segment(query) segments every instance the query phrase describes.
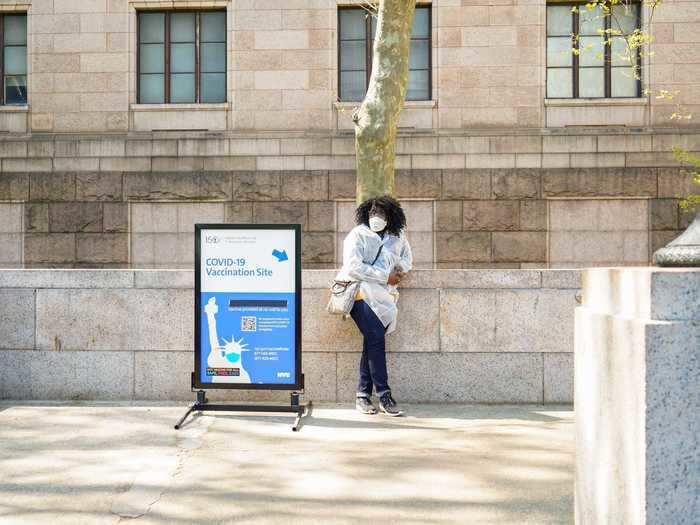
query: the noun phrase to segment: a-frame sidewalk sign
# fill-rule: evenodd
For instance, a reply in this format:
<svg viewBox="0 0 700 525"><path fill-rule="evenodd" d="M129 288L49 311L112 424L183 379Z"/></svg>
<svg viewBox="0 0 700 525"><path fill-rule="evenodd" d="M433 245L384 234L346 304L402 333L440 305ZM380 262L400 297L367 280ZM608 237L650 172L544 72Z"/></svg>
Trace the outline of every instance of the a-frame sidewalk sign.
<svg viewBox="0 0 700 525"><path fill-rule="evenodd" d="M292 430L297 431L303 415L311 410L312 402L299 403L304 387L301 340L301 226L297 224L195 224L194 370L191 376L191 387L198 397L174 428L179 429L192 411L296 412ZM290 405L235 404L211 404L206 397L206 389L290 390Z"/></svg>

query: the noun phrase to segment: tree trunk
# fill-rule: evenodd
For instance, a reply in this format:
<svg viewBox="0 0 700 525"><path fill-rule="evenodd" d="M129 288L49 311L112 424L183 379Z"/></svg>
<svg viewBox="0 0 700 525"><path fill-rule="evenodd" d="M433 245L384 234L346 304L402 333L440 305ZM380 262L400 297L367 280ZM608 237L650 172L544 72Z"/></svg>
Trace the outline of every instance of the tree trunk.
<svg viewBox="0 0 700 525"><path fill-rule="evenodd" d="M352 117L355 123L357 183L357 200L358 204L368 198L385 194L393 195L395 190L394 173L396 135L400 113L405 99L407 89L410 43L416 0L380 0L376 35L374 43L372 70L368 90L360 107Z"/></svg>

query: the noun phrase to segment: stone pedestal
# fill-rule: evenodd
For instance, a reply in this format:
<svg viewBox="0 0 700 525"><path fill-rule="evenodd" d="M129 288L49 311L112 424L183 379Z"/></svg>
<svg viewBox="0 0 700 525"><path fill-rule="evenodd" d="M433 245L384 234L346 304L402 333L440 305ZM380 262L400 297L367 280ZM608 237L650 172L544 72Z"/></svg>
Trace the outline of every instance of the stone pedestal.
<svg viewBox="0 0 700 525"><path fill-rule="evenodd" d="M638 268L600 268L585 270L582 276L583 300L575 314L575 372L574 401L576 416L575 523L580 524L667 524L696 523L700 514L700 269Z"/></svg>

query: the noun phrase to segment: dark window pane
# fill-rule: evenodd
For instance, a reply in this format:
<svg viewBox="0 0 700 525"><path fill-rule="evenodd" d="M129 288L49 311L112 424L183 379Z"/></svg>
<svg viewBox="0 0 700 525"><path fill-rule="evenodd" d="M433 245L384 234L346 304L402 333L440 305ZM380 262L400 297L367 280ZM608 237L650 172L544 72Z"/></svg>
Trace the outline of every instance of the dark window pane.
<svg viewBox="0 0 700 525"><path fill-rule="evenodd" d="M204 11L199 13L179 11L172 11L168 13L157 13L151 12L139 13L139 103L165 103L226 102L226 60L227 56L226 43L226 11ZM195 98L197 53L200 59L199 100ZM169 20L168 45L165 47L165 20ZM165 71L166 57L167 52L170 76L164 75ZM169 100L165 100L167 90ZM199 38L199 47L196 45Z"/></svg>
<svg viewBox="0 0 700 525"><path fill-rule="evenodd" d="M139 78L139 102L144 104L153 103L164 103L164 74L142 74Z"/></svg>
<svg viewBox="0 0 700 525"><path fill-rule="evenodd" d="M171 62L170 64L171 72L176 73L190 73L195 71L195 44L171 44Z"/></svg>
<svg viewBox="0 0 700 525"><path fill-rule="evenodd" d="M200 76L201 102L204 103L217 103L226 101L226 94L225 90L226 86L225 73L207 73Z"/></svg>
<svg viewBox="0 0 700 525"><path fill-rule="evenodd" d="M202 42L226 42L226 12L212 12L210 13L201 13L200 17L201 35L200 37Z"/></svg>
<svg viewBox="0 0 700 525"><path fill-rule="evenodd" d="M377 18L369 16L364 9L339 9L340 38L339 59L340 79L339 84L340 100L359 101L364 97L366 90L366 81L369 70L369 64L367 60L367 45L366 38L375 39L377 27ZM413 21L411 49L409 57L409 84L407 92L407 100L425 100L430 98L430 38L431 34L430 19L430 7L416 7ZM370 34L366 36L368 21Z"/></svg>
<svg viewBox="0 0 700 525"><path fill-rule="evenodd" d="M342 40L353 39L365 39L365 21L366 11L363 9L339 9L340 29L340 37Z"/></svg>
<svg viewBox="0 0 700 525"><path fill-rule="evenodd" d="M431 32L430 23L430 7L417 7L415 11L412 30L412 37L428 38Z"/></svg>
<svg viewBox="0 0 700 525"><path fill-rule="evenodd" d="M194 13L172 13L170 18L171 18L170 40L173 42L195 42L195 17Z"/></svg>
<svg viewBox="0 0 700 525"><path fill-rule="evenodd" d="M425 40L411 41L409 60L409 69L427 69L429 66L429 56L430 48L429 41Z"/></svg>
<svg viewBox="0 0 700 525"><path fill-rule="evenodd" d="M171 74L170 93L171 103L191 103L195 102L195 75L189 73L185 74Z"/></svg>
<svg viewBox="0 0 700 525"><path fill-rule="evenodd" d="M22 46L18 47L5 47L4 52L4 56L5 74L14 75L22 75L26 74L26 67L27 63L26 54L26 47Z"/></svg>
<svg viewBox="0 0 700 525"><path fill-rule="evenodd" d="M26 15L6 15L4 18L4 43L7 45L26 45L27 41L26 19Z"/></svg>
<svg viewBox="0 0 700 525"><path fill-rule="evenodd" d="M162 13L139 13L139 37L140 43L160 43L164 42L164 25L165 15Z"/></svg>
<svg viewBox="0 0 700 525"><path fill-rule="evenodd" d="M569 98L573 97L573 93L572 70L569 68L563 68L559 69L547 68L547 98Z"/></svg>
<svg viewBox="0 0 700 525"><path fill-rule="evenodd" d="M340 99L346 101L361 101L364 97L366 90L366 75L365 71L356 72L340 72Z"/></svg>
<svg viewBox="0 0 700 525"><path fill-rule="evenodd" d="M27 97L26 76L5 76L5 104L27 104Z"/></svg>
<svg viewBox="0 0 700 525"><path fill-rule="evenodd" d="M604 68L579 68L579 97L584 98L601 98L605 96Z"/></svg>
<svg viewBox="0 0 700 525"><path fill-rule="evenodd" d="M364 71L366 67L366 46L364 41L352 41L348 42L341 42L340 59L340 70L360 70Z"/></svg>
<svg viewBox="0 0 700 525"><path fill-rule="evenodd" d="M164 73L164 44L142 44L140 47L140 54L139 61L140 73Z"/></svg>
<svg viewBox="0 0 700 525"><path fill-rule="evenodd" d="M409 71L408 81L407 100L429 100L429 71L425 70L421 70L419 71Z"/></svg>
<svg viewBox="0 0 700 525"><path fill-rule="evenodd" d="M571 9L571 6L548 6L546 11L547 21L547 36L566 36L572 34L573 21Z"/></svg>
<svg viewBox="0 0 700 525"><path fill-rule="evenodd" d="M201 72L226 72L226 43L205 43L200 45L201 57Z"/></svg>

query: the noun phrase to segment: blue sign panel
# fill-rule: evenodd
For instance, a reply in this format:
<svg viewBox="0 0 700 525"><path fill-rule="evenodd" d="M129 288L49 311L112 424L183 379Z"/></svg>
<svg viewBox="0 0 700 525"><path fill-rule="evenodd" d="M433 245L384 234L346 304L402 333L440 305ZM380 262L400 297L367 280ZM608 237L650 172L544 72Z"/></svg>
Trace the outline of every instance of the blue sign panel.
<svg viewBox="0 0 700 525"><path fill-rule="evenodd" d="M196 225L195 304L195 374L193 386L201 388L260 388L301 389L300 308L300 281L299 246L300 228L296 225L241 226L237 225Z"/></svg>

